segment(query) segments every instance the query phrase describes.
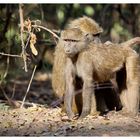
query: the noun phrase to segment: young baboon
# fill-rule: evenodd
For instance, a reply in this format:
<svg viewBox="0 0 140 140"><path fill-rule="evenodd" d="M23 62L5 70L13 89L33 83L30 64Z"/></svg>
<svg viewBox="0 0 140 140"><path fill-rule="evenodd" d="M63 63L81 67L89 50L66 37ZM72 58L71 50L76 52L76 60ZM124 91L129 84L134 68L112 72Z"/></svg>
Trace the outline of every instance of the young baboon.
<svg viewBox="0 0 140 140"><path fill-rule="evenodd" d="M57 96L61 99L63 99L64 94L65 90L64 71L64 69L66 62L66 56L63 49L61 42L59 42L57 46L56 46L54 62L52 76L52 86ZM100 41L99 35L103 32L103 29L92 19L84 16L84 17L76 19L69 24L68 28L73 28L75 27L80 29L86 36L89 40L94 42L99 43ZM108 107L110 110L117 106L117 110L121 109L119 98L114 98L114 96L117 96L115 91L114 88L110 88L110 87L105 89L105 92L102 88L100 91L100 88L97 90L95 91L98 93L97 97L97 107L99 111L104 112L108 111ZM77 94L75 98L76 102L76 104L74 103L73 107L74 111L80 113L82 108L82 105L81 94ZM115 105L111 105L111 107L106 105L104 99L103 94L106 94L106 91L110 97L110 100L114 101ZM93 101L92 108L91 114L92 113L93 115L96 111L96 103L95 105ZM80 90L81 86L78 86L82 84L80 79L78 78L77 77L78 82L75 83L79 83L77 87L78 90L79 88ZM110 85L112 87L114 86L112 85L109 80L108 82ZM99 92L100 92L102 93L100 95Z"/></svg>
<svg viewBox="0 0 140 140"><path fill-rule="evenodd" d="M92 42L90 43L86 36L81 30L75 29L70 29L63 31L61 34L61 40L66 56L65 78L66 82L66 91L64 97L64 103L66 107L66 111L68 116L70 119L74 117L75 116L72 110L72 105L73 99L75 95L75 87L76 77L80 77L81 78L83 82L82 93L82 98L83 102L82 111L80 118L82 118L89 114L91 110L91 98L94 94L94 90L93 85L96 82L104 82L113 78L115 74L123 68L125 67L126 72L126 76L125 85L122 89L119 89L121 94L126 97L125 98L125 106L128 112L133 115L137 115L139 108L139 56L134 50L127 46L121 46L118 44L107 45L100 43L94 43Z"/></svg>
<svg viewBox="0 0 140 140"><path fill-rule="evenodd" d="M68 28L78 28L88 36L89 35L91 41L95 42L96 43L102 42L101 41L99 37L100 35L103 31L102 27L100 27L98 23L94 20L88 17L84 16L80 18L74 20L69 23Z"/></svg>

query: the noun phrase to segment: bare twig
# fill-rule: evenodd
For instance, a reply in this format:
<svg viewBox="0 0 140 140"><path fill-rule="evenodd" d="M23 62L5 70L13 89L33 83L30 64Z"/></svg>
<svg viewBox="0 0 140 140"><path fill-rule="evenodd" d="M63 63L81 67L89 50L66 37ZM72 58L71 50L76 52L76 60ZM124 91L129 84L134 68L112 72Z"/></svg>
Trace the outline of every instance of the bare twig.
<svg viewBox="0 0 140 140"><path fill-rule="evenodd" d="M19 106L20 108L19 103L17 103L17 102L13 100L8 97L5 91L1 85L0 83L0 88L4 96L7 100L7 103L11 106L15 108L19 108Z"/></svg>
<svg viewBox="0 0 140 140"><path fill-rule="evenodd" d="M21 4L19 4L19 8L20 22L20 32L22 47L22 53L21 53L24 63L24 68L26 72L28 71L27 66L27 61L26 63L27 59L26 53L25 49L25 46L23 38L24 22L23 15L23 5Z"/></svg>
<svg viewBox="0 0 140 140"><path fill-rule="evenodd" d="M8 55L7 60L7 64L5 72L3 78L5 79L8 73L9 68L9 64L10 60Z"/></svg>
<svg viewBox="0 0 140 140"><path fill-rule="evenodd" d="M58 37L54 32L47 28L39 25L32 25L32 27L36 28L40 28L45 30L52 34L52 35L58 39L59 39L59 35Z"/></svg>
<svg viewBox="0 0 140 140"><path fill-rule="evenodd" d="M29 82L28 87L27 89L24 97L20 108L22 108L24 104L26 97L28 93L33 79L36 69L37 65L36 64L33 70L31 78Z"/></svg>
<svg viewBox="0 0 140 140"><path fill-rule="evenodd" d="M10 60L10 56L15 57L15 56L18 57L16 56L20 57L17 55L13 55L0 52L1 55L6 56L7 56L6 69L4 73L3 77L0 82L0 85L6 77L8 73ZM10 53L10 50L9 51Z"/></svg>
<svg viewBox="0 0 140 140"><path fill-rule="evenodd" d="M31 37L30 33L29 35L25 46L25 50L26 49L29 43Z"/></svg>
<svg viewBox="0 0 140 140"><path fill-rule="evenodd" d="M100 89L108 89L108 88L112 89L115 87L111 86L112 85L108 82L106 83L96 83L96 85L93 84L93 86L87 88L93 88L94 90L97 89L95 90ZM51 106L54 107L59 106L63 101L64 103L64 97L57 99L56 101L52 102ZM82 93L83 89L80 89L75 91L75 95ZM85 88L85 90L86 90L86 89Z"/></svg>
<svg viewBox="0 0 140 140"><path fill-rule="evenodd" d="M51 30L55 33L59 33L58 34L62 31L60 30L53 29Z"/></svg>
<svg viewBox="0 0 140 140"><path fill-rule="evenodd" d="M16 57L21 58L21 55L8 54L6 53L0 52L0 55L12 57Z"/></svg>
<svg viewBox="0 0 140 140"><path fill-rule="evenodd" d="M11 98L12 100L15 94L16 84L17 83L14 83L13 90Z"/></svg>
<svg viewBox="0 0 140 140"><path fill-rule="evenodd" d="M3 81L6 77L8 73L9 67L9 62L10 60L8 55L7 60L7 62L6 69L3 76L0 81L0 84L4 82Z"/></svg>
<svg viewBox="0 0 140 140"><path fill-rule="evenodd" d="M10 57L8 55L7 60L7 64L6 69L4 74L3 79L5 79L8 73L10 60ZM7 53L9 53L11 49L11 45L9 48L9 52Z"/></svg>
<svg viewBox="0 0 140 140"><path fill-rule="evenodd" d="M21 36L22 50L23 52L24 48L24 44L23 35L24 25L23 12L23 5L21 4L19 4L19 8L20 20L20 26Z"/></svg>
<svg viewBox="0 0 140 140"><path fill-rule="evenodd" d="M10 99L6 94L4 90L1 85L0 83L0 88L3 94L9 103L11 102Z"/></svg>
<svg viewBox="0 0 140 140"><path fill-rule="evenodd" d="M30 107L36 106L43 107L45 106L40 104L34 103L30 102L32 103L28 102L24 102L24 105ZM22 104L22 101L16 101L21 104Z"/></svg>

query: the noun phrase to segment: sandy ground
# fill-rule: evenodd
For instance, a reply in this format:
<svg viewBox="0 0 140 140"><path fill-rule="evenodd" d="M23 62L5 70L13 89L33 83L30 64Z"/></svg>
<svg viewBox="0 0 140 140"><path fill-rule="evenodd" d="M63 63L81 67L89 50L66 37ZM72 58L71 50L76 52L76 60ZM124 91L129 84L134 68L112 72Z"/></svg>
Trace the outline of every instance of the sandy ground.
<svg viewBox="0 0 140 140"><path fill-rule="evenodd" d="M10 108L5 110L0 109L0 136L140 136L140 116L133 118L124 116L119 112L112 111L108 113L106 117L96 116L92 116L90 115L85 118L81 120L77 120L71 121L67 119L66 114L63 114L60 107L53 108L51 107L52 101L58 100L53 93L51 86L50 81L45 79L41 80L36 78L32 83L30 90L26 99L26 102L31 104L29 104L27 108L19 108L14 109ZM13 100L17 101L18 100L22 101L26 91L28 84L29 80L21 80L12 80L6 87L5 90L6 94ZM44 74L43 77L44 79Z"/></svg>
<svg viewBox="0 0 140 140"><path fill-rule="evenodd" d="M90 116L90 115L85 118L81 120L77 120L71 121L65 118L67 118L64 113L63 115L60 108L49 108L34 106L35 107L30 107L26 109L24 108L20 109L14 109L6 111L0 111L0 136L140 136L140 117L132 118L123 116L118 112L110 112L106 117L96 116Z"/></svg>

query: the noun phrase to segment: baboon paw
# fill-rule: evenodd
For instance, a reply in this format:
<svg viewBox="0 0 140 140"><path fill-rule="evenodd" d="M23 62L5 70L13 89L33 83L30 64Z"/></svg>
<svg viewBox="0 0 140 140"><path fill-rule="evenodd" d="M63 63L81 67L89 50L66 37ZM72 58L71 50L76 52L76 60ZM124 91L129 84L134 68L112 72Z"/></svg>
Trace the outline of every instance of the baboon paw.
<svg viewBox="0 0 140 140"><path fill-rule="evenodd" d="M86 112L82 112L82 113L79 118L79 119L83 119L84 118L88 115L89 115L89 112L87 110Z"/></svg>
<svg viewBox="0 0 140 140"><path fill-rule="evenodd" d="M63 121L70 121L77 120L78 119L78 115L76 115L72 118L70 118L66 115L67 116L64 116L60 119Z"/></svg>
<svg viewBox="0 0 140 140"><path fill-rule="evenodd" d="M72 112L72 114L68 114L68 117L70 120L74 120L78 118L76 114L75 116Z"/></svg>
<svg viewBox="0 0 140 140"><path fill-rule="evenodd" d="M125 108L120 111L119 112L121 115L131 117L136 117L138 114L138 112L134 111L129 111L129 110Z"/></svg>

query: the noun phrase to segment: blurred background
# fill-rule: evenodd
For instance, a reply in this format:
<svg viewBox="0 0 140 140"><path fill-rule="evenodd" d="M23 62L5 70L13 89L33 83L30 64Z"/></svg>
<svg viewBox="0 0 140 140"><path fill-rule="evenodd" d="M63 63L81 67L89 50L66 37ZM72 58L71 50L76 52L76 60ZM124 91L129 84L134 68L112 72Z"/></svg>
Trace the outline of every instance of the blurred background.
<svg viewBox="0 0 140 140"><path fill-rule="evenodd" d="M41 20L41 25L55 32L59 36L60 31L65 28L65 27L69 21L82 16L85 15L90 17L97 21L104 30L103 34L101 36L102 41L104 42L108 40L112 41L116 43L121 42L136 36L140 36L140 4L24 4L23 11L23 16L25 21L28 17L31 21L37 20ZM7 100L5 93L11 100L23 100L32 72L34 66L36 63L37 68L33 82L32 82L30 90L27 96L26 101L34 102L36 103L50 105L52 101L58 99L54 95L51 86L51 73L53 65L54 51L56 44L57 39L54 39L50 33L44 30L42 30L35 33L37 38L35 46L39 54L35 56L31 54L28 63L28 72L25 72L23 68L23 62L20 58L4 56L6 55L0 55L0 102L2 107L3 100ZM0 4L0 53L13 54L19 55L21 52L20 26L19 9L19 4ZM140 50L136 48L138 52Z"/></svg>

